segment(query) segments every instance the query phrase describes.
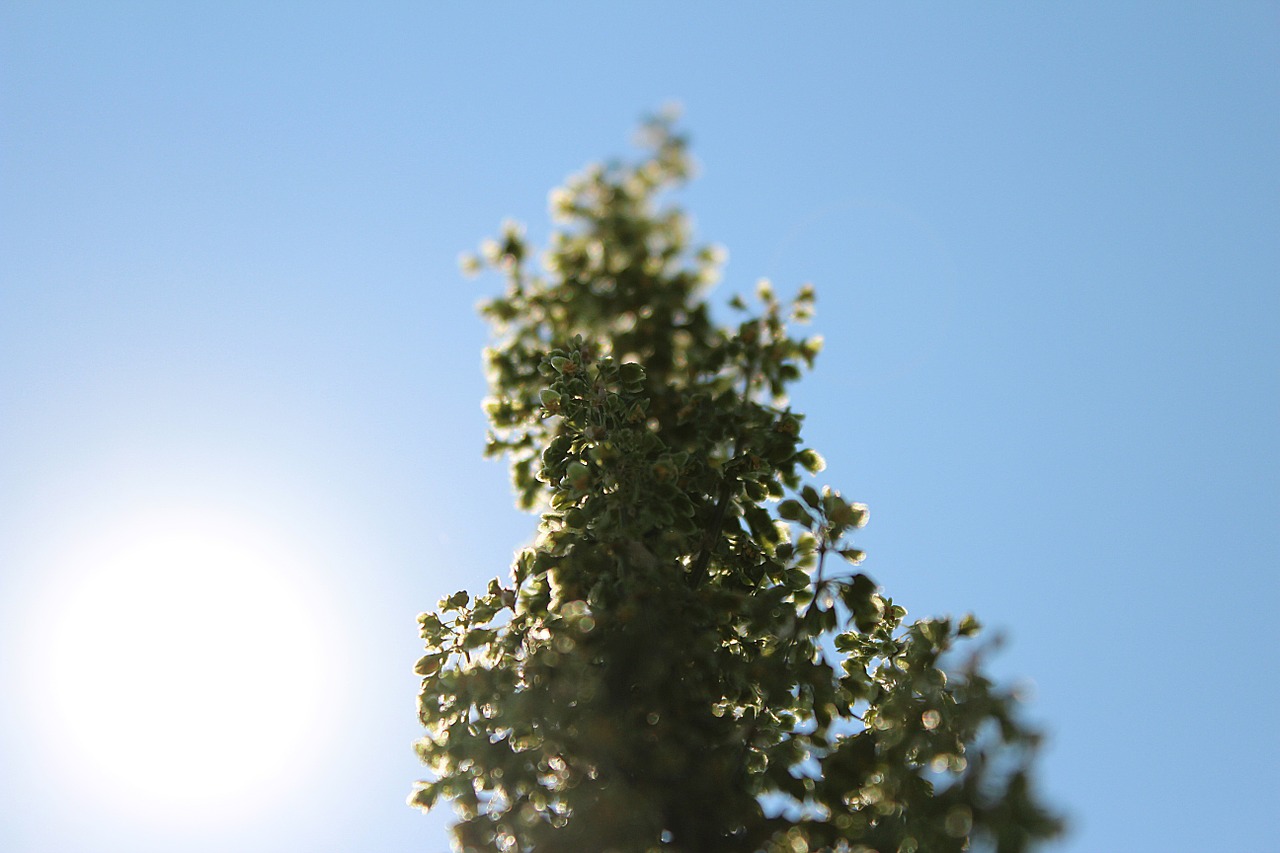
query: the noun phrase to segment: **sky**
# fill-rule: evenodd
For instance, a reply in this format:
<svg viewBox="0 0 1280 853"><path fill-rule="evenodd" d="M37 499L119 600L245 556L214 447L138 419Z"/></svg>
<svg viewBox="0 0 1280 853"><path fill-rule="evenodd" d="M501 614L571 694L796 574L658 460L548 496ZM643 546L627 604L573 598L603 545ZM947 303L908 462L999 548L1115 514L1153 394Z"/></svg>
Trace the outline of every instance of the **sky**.
<svg viewBox="0 0 1280 853"><path fill-rule="evenodd" d="M694 214L698 239L727 247L729 258L714 304L768 276L782 295L813 282L826 350L792 396L809 440L828 460L824 481L871 508L865 569L914 616L972 612L1005 641L992 666L1027 695L1026 715L1048 734L1038 781L1072 826L1055 852L1277 850L1280 688L1276 687L1280 471L1280 4L1270 3L842 4L50 3L9 0L0 6L0 705L0 845L11 853L191 851L447 851L447 816L406 807L416 764L416 616L446 594L503 576L536 522L513 508L505 466L482 459L485 328L473 309L500 282L460 276L456 259L512 216L545 240L547 192L589 162L627 154L642 115L679 101L700 174L676 199Z"/></svg>

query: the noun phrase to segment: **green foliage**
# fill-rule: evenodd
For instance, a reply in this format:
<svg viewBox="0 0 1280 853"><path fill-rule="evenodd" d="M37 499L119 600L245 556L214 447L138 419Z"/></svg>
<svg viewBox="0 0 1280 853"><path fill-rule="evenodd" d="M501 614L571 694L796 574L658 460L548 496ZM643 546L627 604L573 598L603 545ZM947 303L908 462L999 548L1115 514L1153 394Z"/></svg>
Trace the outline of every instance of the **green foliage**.
<svg viewBox="0 0 1280 853"><path fill-rule="evenodd" d="M906 613L855 567L864 558L849 537L868 520L866 507L807 481L824 463L801 439L803 416L789 409L784 392L817 355L821 341L790 336L786 322L810 317L815 294L807 285L786 305L762 282L753 309L735 296L736 325L715 324L701 293L717 276L722 252L690 246L685 216L658 198L690 173L684 140L659 120L646 126L650 155L638 163L594 167L552 194L553 213L562 223L537 266L519 228L510 225L466 265L501 270L507 290L482 306L498 337L486 354L491 387L488 454L509 456L519 503L542 514L537 540L516 556L509 581L493 580L482 596L459 591L419 618L427 652L415 669L423 678L418 710L427 733L416 749L435 777L420 783L409 802L426 810L449 800L458 813L455 841L463 851L558 853L892 851L1023 850L1060 829L1029 789L1027 771L1038 738L1014 717L1012 696L983 677L976 654L944 670L944 655L979 627L971 617L902 623Z"/></svg>

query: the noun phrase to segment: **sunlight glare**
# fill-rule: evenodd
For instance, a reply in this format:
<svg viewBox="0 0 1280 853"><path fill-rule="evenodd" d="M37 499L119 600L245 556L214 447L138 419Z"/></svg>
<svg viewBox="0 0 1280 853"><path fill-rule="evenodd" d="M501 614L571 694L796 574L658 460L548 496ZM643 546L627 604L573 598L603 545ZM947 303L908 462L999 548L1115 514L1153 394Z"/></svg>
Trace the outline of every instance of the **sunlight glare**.
<svg viewBox="0 0 1280 853"><path fill-rule="evenodd" d="M317 690L327 676L320 635L322 625L293 554L256 529L214 513L162 512L139 517L98 540L88 542L75 559L73 584L54 602L47 643L50 712L64 744L122 799L165 813L217 812L251 807L296 766L309 742L317 740L321 703Z"/></svg>

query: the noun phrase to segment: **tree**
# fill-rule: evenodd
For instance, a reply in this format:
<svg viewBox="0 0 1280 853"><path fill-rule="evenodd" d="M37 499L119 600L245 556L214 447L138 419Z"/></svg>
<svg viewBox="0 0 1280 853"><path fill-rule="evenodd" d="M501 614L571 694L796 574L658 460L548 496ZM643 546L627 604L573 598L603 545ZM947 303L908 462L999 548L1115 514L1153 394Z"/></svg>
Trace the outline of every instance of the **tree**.
<svg viewBox="0 0 1280 853"><path fill-rule="evenodd" d="M423 678L418 710L427 734L415 747L435 778L418 784L409 802L426 810L450 800L459 815L453 834L461 850L556 853L894 851L1024 850L1061 829L1030 788L1029 767L1039 737L1016 718L1013 696L983 675L978 653L955 661L954 644L980 630L973 617L903 622L907 613L857 568L864 555L849 539L867 520L868 508L810 480L824 462L800 440L803 416L787 407L785 391L816 358L821 340L791 337L786 322L810 317L815 292L807 285L785 306L766 282L757 287L754 311L738 296L728 302L742 321L718 326L701 292L718 276L719 252L691 246L686 218L661 196L690 175L685 141L666 119L646 124L647 154L641 161L592 167L551 195L553 214L560 223L538 265L520 228L510 224L466 266L500 270L506 292L481 306L498 336L486 355L490 383L488 456L509 456L519 505L541 513L536 542L516 555L509 580L494 579L480 596L458 591L418 618L427 650L415 669Z"/></svg>

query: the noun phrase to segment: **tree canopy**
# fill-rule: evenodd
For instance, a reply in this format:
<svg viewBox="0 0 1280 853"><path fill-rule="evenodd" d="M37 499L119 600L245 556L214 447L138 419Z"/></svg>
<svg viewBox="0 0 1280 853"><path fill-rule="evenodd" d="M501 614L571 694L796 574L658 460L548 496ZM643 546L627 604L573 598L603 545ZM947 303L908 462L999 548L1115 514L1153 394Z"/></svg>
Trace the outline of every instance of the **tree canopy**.
<svg viewBox="0 0 1280 853"><path fill-rule="evenodd" d="M415 748L433 777L418 784L409 802L426 810L448 800L458 814L453 836L461 851L768 853L1023 850L1061 830L1029 782L1038 735L1019 720L1014 695L983 674L980 654L955 647L981 630L972 616L914 620L859 568L864 556L851 537L868 521L867 507L814 480L825 463L802 439L803 415L788 407L787 390L814 361L822 341L793 335L788 324L810 318L816 294L807 284L785 302L763 281L751 299L730 298L735 322L718 323L704 295L719 274L722 252L692 243L686 215L666 195L690 176L686 139L661 118L644 126L646 154L637 161L593 166L550 195L556 229L540 254L511 223L465 265L499 271L506 291L481 306L496 335L485 356L490 385L488 454L509 458L518 503L541 516L536 540L517 554L509 577L493 579L482 593L455 592L418 618L427 653L419 660L419 715L426 732Z"/></svg>

